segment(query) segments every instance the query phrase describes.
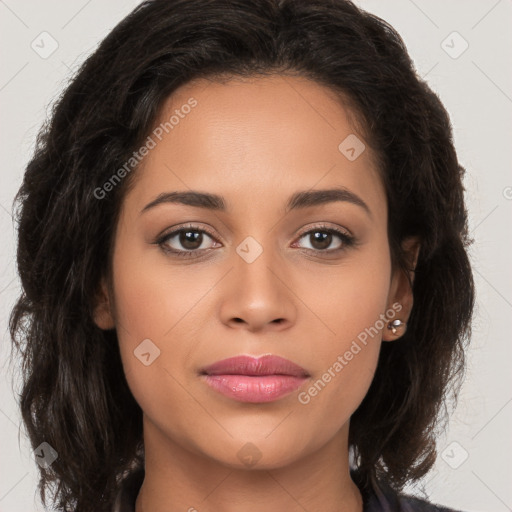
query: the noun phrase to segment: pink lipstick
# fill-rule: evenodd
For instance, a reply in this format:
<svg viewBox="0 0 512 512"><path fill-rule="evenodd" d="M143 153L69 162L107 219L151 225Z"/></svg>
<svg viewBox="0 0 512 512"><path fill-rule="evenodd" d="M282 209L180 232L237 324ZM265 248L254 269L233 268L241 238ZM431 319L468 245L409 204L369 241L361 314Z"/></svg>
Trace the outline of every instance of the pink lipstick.
<svg viewBox="0 0 512 512"><path fill-rule="evenodd" d="M305 370L291 361L278 356L266 355L258 358L242 355L219 361L201 370L200 374L207 384L217 391L224 395L241 402L261 403L274 401L297 389L308 379L309 375Z"/></svg>

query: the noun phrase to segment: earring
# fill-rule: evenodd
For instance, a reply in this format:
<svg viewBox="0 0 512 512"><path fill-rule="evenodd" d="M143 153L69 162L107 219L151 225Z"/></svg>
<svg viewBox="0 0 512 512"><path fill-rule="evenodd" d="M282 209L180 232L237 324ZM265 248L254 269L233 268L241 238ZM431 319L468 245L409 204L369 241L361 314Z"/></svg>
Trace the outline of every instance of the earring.
<svg viewBox="0 0 512 512"><path fill-rule="evenodd" d="M407 324L398 319L396 319L389 323L388 324L388 328L393 334L397 334L397 330L401 328L406 329Z"/></svg>

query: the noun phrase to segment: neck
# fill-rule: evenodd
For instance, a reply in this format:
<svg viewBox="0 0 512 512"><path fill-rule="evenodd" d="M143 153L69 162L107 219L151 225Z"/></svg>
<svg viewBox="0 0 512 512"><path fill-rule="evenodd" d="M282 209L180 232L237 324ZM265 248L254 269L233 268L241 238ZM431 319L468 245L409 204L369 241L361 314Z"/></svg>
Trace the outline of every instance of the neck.
<svg viewBox="0 0 512 512"><path fill-rule="evenodd" d="M144 417L145 477L136 502L136 512L254 512L264 510L268 512L303 512L307 510L321 510L325 512L363 512L362 499L359 490L350 477L348 458L348 424L339 431L336 436L324 445L288 463L262 469L232 467L173 442Z"/></svg>

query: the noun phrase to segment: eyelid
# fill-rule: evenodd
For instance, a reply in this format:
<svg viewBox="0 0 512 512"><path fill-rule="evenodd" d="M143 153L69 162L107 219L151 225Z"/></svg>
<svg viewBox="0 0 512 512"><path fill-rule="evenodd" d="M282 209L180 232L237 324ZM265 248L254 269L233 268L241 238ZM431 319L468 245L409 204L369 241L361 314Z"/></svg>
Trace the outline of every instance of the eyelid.
<svg viewBox="0 0 512 512"><path fill-rule="evenodd" d="M162 234L158 235L156 239L153 243L156 245L162 245L171 238L177 235L181 232L187 230L200 232L205 233L216 242L219 242L218 237L211 229L197 224L190 223L186 223L186 224L174 226L168 230L165 230ZM182 253L187 253L186 250L174 250L170 249L165 252L175 254ZM187 251L189 252L199 253L208 249L202 249L202 250Z"/></svg>
<svg viewBox="0 0 512 512"><path fill-rule="evenodd" d="M341 243L340 247L323 250L307 248L298 248L302 251L309 254L313 253L316 256L321 258L338 257L342 253L353 247L358 245L358 241L354 235L347 229L337 225L334 227L325 222L320 222L303 229L297 236L297 241L292 244L292 246L296 245L303 237L316 231L321 231L333 234L338 237Z"/></svg>
<svg viewBox="0 0 512 512"><path fill-rule="evenodd" d="M340 226L333 227L324 222L320 222L302 229L296 236L296 242L293 242L292 246L305 236L315 231L323 231L332 233L338 236L342 243L341 247L334 249L321 250L305 248L301 248L301 250L320 254L331 255L336 254L352 246L357 244L355 237L349 230ZM218 242L217 237L210 228L191 223L187 223L183 225L173 226L170 231L165 232L157 237L154 244L161 246L169 239L188 229L194 231L205 233L216 242ZM197 257L212 250L213 248L189 250L184 250L168 249L162 248L166 253L190 258Z"/></svg>
<svg viewBox="0 0 512 512"><path fill-rule="evenodd" d="M326 230L326 231L330 230L339 232L345 235L350 238L352 238L355 236L348 229L337 225L335 226L331 226L327 223L320 222L309 226L303 230L301 230L297 236L301 237L307 234L316 229L319 230Z"/></svg>
<svg viewBox="0 0 512 512"><path fill-rule="evenodd" d="M171 235L175 235L182 231L186 231L188 229L193 231L204 232L212 238L217 239L218 237L210 228L206 227L196 224L190 223L186 223L186 224L174 226L168 230L165 230L162 234L158 235L157 240L162 240L167 238L171 236Z"/></svg>

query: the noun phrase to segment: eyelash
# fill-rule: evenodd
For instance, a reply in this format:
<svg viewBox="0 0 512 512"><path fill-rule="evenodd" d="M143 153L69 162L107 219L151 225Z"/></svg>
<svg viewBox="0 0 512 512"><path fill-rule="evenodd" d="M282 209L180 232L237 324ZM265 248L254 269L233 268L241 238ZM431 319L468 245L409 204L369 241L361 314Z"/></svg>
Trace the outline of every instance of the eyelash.
<svg viewBox="0 0 512 512"><path fill-rule="evenodd" d="M182 258L191 258L200 257L196 255L202 251L207 251L211 249L181 250L170 249L165 246L165 243L175 236L183 232L192 231L206 234L215 240L215 236L207 229L191 224L180 228L169 233L163 235L157 239L154 243L160 247L164 252ZM349 235L345 232L323 225L318 225L299 235L299 240L308 235L317 232L327 233L337 235L342 242L342 246L336 249L327 250L311 249L307 248L303 250L319 253L335 254L345 250L350 247L356 244L355 237Z"/></svg>

